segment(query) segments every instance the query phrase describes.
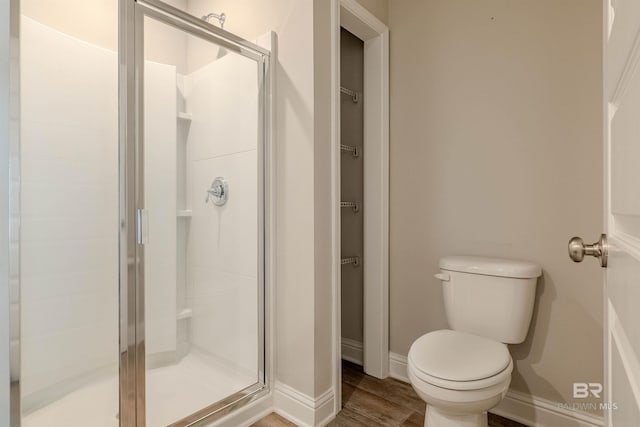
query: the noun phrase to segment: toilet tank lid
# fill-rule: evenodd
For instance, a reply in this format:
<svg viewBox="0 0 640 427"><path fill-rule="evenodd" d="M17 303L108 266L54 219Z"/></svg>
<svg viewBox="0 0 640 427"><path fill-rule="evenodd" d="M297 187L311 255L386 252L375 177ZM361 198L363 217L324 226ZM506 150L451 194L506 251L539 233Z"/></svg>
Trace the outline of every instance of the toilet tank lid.
<svg viewBox="0 0 640 427"><path fill-rule="evenodd" d="M472 256L447 256L440 259L439 267L444 270L494 276L516 278L535 278L540 276L542 272L540 266L532 262L506 259Z"/></svg>

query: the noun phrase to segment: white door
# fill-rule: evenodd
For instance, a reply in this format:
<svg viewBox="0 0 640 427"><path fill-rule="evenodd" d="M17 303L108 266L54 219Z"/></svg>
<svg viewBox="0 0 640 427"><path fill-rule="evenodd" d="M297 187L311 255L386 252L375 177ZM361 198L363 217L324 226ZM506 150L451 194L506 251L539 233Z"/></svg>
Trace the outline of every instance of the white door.
<svg viewBox="0 0 640 427"><path fill-rule="evenodd" d="M609 261L605 276L605 402L612 407L604 411L605 425L619 427L640 426L640 0L605 0L604 49L605 145L605 225L609 238Z"/></svg>

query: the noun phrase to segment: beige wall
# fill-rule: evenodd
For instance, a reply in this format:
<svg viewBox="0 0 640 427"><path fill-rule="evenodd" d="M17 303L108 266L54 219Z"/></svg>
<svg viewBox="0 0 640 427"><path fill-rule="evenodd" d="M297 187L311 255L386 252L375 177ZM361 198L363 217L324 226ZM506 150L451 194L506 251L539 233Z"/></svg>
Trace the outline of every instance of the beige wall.
<svg viewBox="0 0 640 427"><path fill-rule="evenodd" d="M314 334L315 338L314 347L315 366L314 377L314 390L316 397L331 387L333 383L333 375L332 318L332 231L331 207L332 203L331 183L331 131L332 127L331 92L331 2L324 0L313 0L313 85L314 89L313 112L314 157L313 161L314 177L313 189L314 195L314 219L313 223L314 239Z"/></svg>
<svg viewBox="0 0 640 427"><path fill-rule="evenodd" d="M510 346L516 365L512 389L559 402L572 402L572 382L602 382L602 272L592 259L578 266L567 259L566 241L575 234L594 240L602 230L601 85L601 2L597 0L428 0L390 1L389 14L391 33L391 107L390 339L392 352L406 354L412 341L428 331L447 327L440 284L434 277L440 256L452 254L473 254L525 259L540 263L545 273L539 282L533 323L525 344ZM570 168L582 171L577 178Z"/></svg>

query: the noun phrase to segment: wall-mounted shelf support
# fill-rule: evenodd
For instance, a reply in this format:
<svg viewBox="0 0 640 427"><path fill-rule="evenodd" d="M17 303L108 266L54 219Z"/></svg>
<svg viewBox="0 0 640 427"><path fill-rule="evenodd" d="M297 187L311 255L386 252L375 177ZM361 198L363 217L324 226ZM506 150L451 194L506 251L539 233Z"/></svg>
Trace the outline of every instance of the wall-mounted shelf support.
<svg viewBox="0 0 640 427"><path fill-rule="evenodd" d="M354 266L352 267L359 267L360 265L360 257L357 256L353 257L341 258L341 265L345 265L350 264Z"/></svg>
<svg viewBox="0 0 640 427"><path fill-rule="evenodd" d="M193 117L192 114L193 113L182 112L178 112L177 114L177 118L181 120L187 121L191 121Z"/></svg>
<svg viewBox="0 0 640 427"><path fill-rule="evenodd" d="M354 213L358 213L360 210L360 202L355 202L341 201L340 203L340 207L343 208L350 208L352 209Z"/></svg>
<svg viewBox="0 0 640 427"><path fill-rule="evenodd" d="M350 96L352 99L353 103L358 103L360 100L361 96L359 92L355 91L352 90L341 86L339 91L343 94Z"/></svg>
<svg viewBox="0 0 640 427"><path fill-rule="evenodd" d="M188 319L193 317L193 313L192 309L188 308L184 308L186 309L182 309L177 315L177 320L181 320Z"/></svg>
<svg viewBox="0 0 640 427"><path fill-rule="evenodd" d="M358 158L360 156L361 152L361 151L360 147L341 144L340 147L341 151L346 152L350 152L354 158Z"/></svg>

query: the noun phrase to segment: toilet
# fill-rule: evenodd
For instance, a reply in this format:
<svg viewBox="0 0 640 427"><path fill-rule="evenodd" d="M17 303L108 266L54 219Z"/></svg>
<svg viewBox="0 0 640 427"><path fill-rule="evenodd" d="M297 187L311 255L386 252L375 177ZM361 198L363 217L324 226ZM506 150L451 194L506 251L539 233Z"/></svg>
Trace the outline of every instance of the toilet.
<svg viewBox="0 0 640 427"><path fill-rule="evenodd" d="M537 278L541 275L541 267L531 262L492 258L461 256L447 256L439 261L440 272L435 277L442 281L446 315L450 329L433 331L422 336L412 344L408 354L408 376L414 389L427 404L425 420L425 427L488 427L487 411L500 403L509 388L513 364L507 345L521 343L526 339L533 311Z"/></svg>

